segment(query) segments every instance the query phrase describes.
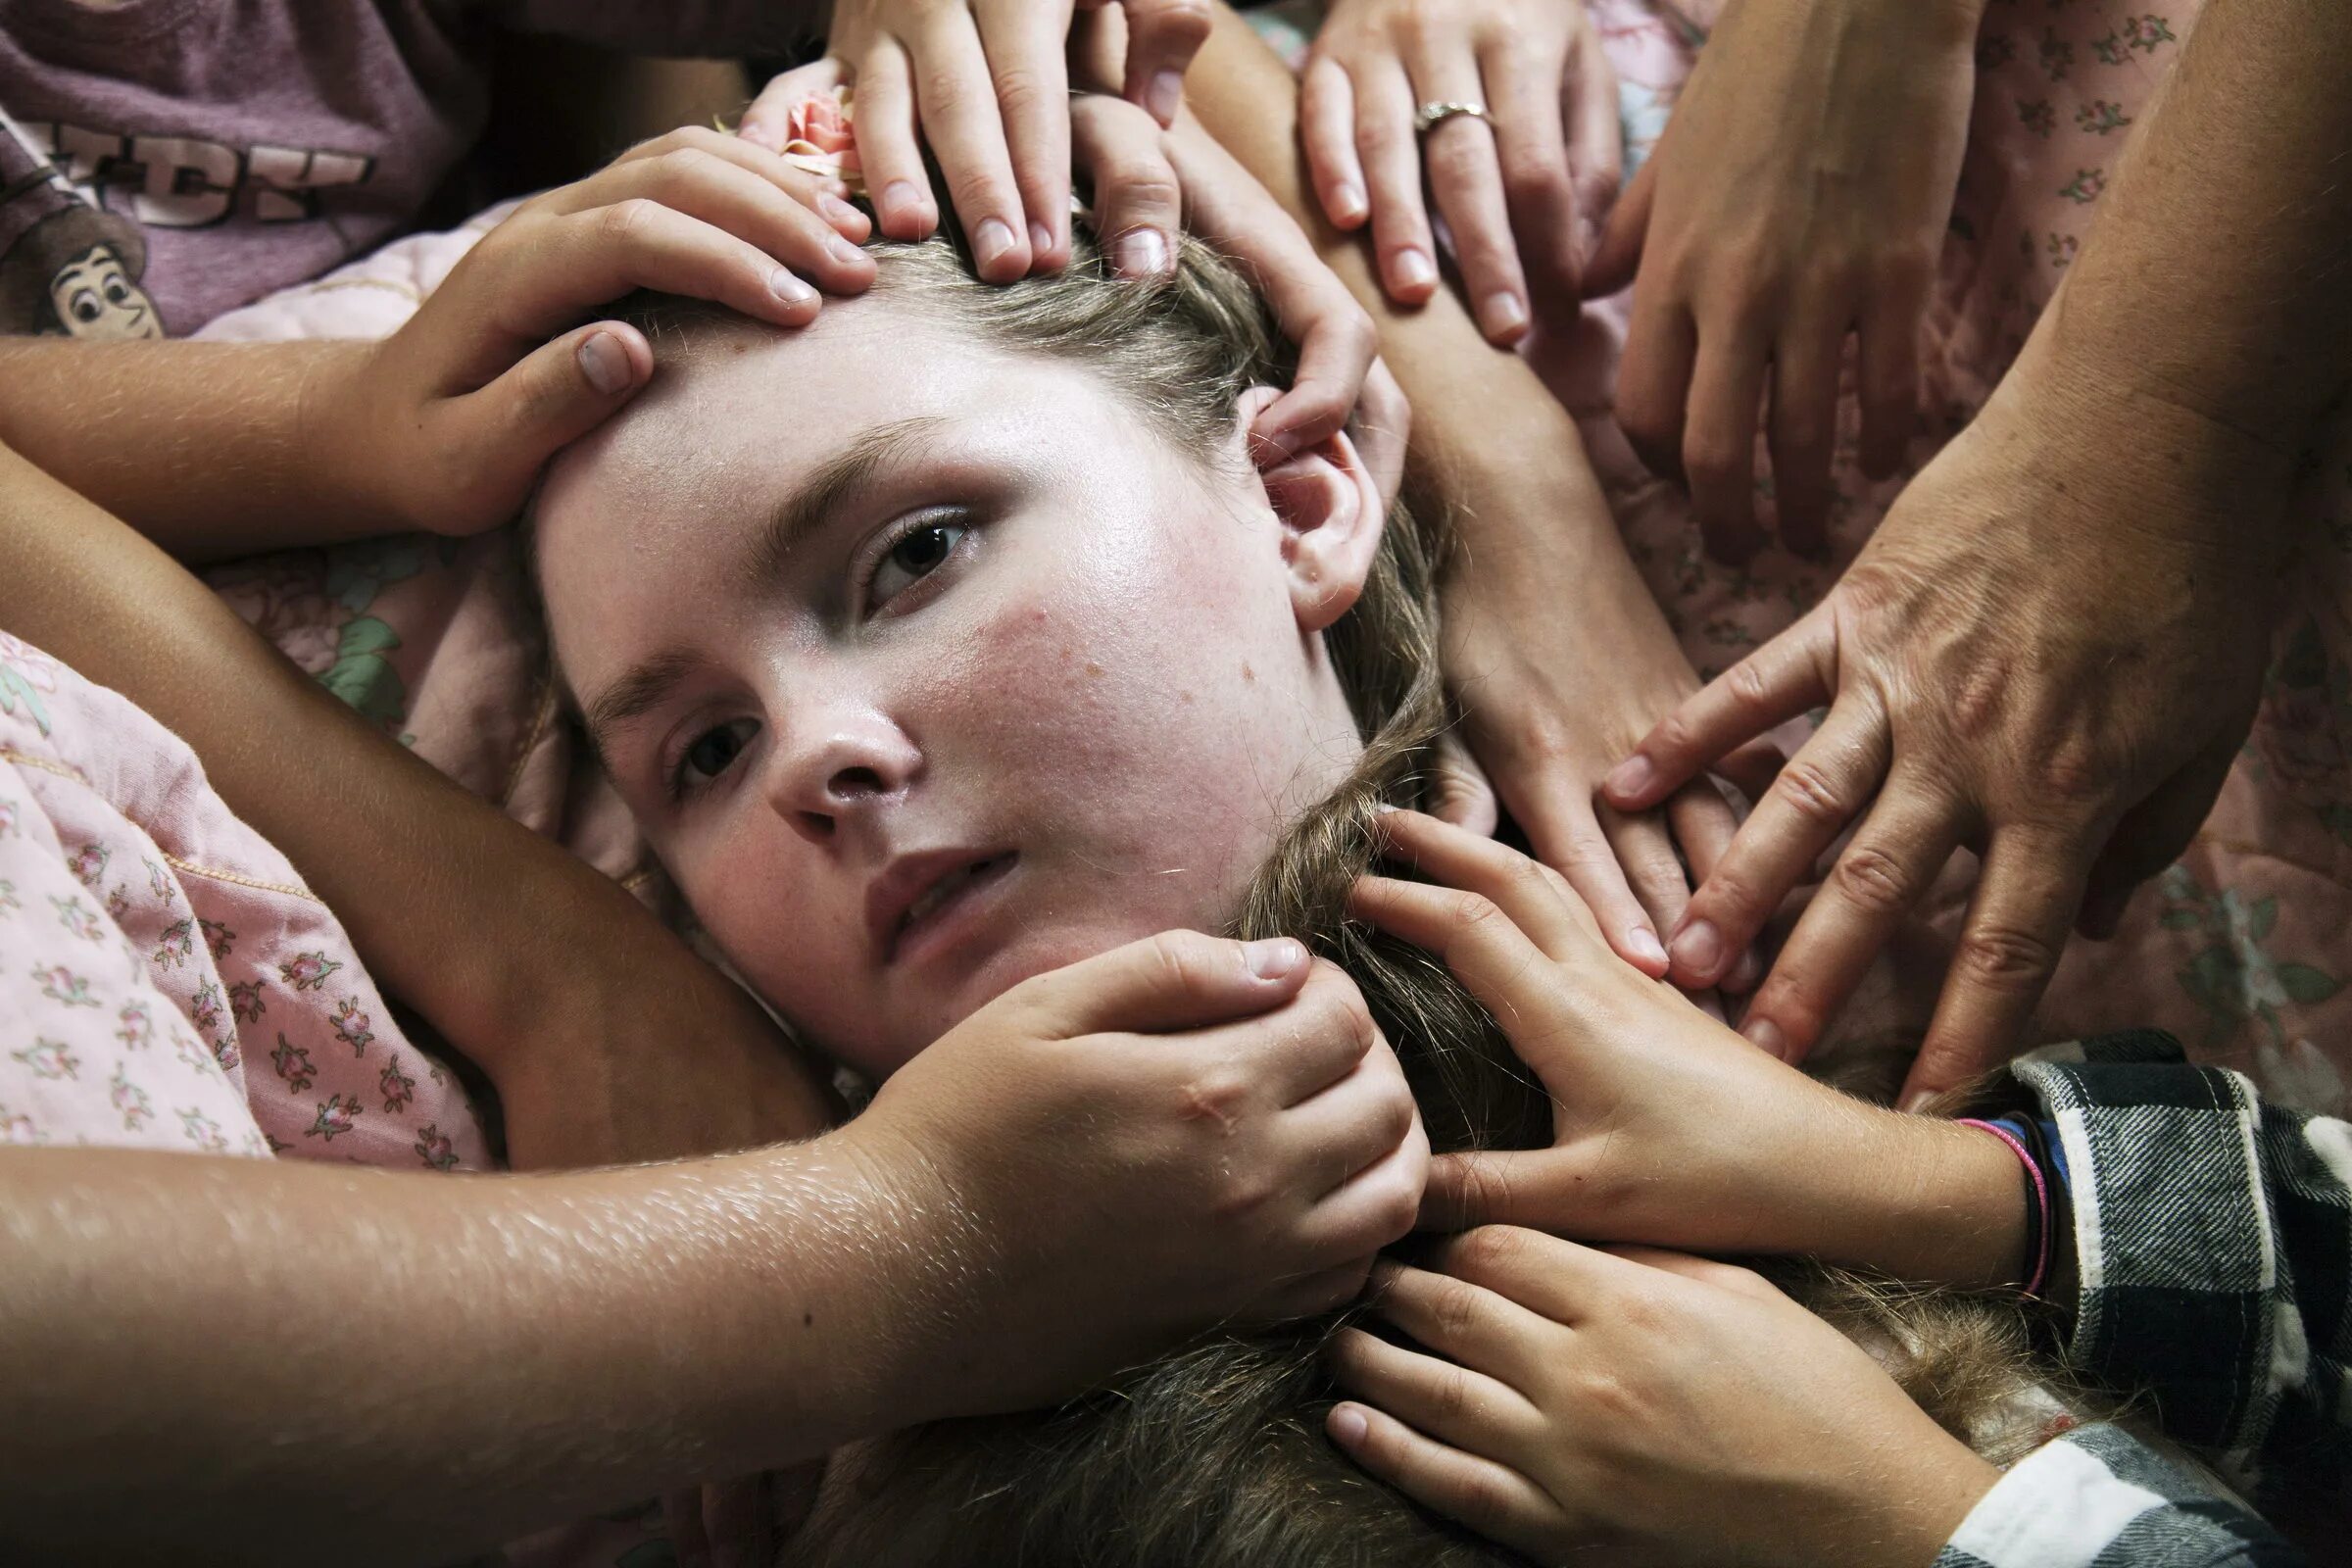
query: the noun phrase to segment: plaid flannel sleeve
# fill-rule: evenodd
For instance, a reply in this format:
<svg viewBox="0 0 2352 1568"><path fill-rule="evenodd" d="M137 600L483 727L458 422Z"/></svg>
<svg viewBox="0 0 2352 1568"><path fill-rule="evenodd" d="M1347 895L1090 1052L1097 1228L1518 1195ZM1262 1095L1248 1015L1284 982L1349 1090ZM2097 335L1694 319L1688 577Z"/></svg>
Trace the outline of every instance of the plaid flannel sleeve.
<svg viewBox="0 0 2352 1568"><path fill-rule="evenodd" d="M2079 1428L2035 1450L2007 1471L1971 1513L1936 1560L1934 1568L2293 1568L2305 1560L2257 1518L2235 1503L2205 1494L2137 1441L2111 1425Z"/></svg>
<svg viewBox="0 0 2352 1568"><path fill-rule="evenodd" d="M2352 1363L2352 1124L2265 1104L2249 1080L2234 1071L2189 1065L2169 1036L2138 1031L2046 1049L2012 1067L2058 1129L2070 1177L2081 1298L2069 1350L2082 1372L2117 1390L2147 1390L2168 1435L2206 1452L2236 1485L2258 1494L2266 1478L2287 1470L2341 1478L2352 1463L2346 1366Z"/></svg>

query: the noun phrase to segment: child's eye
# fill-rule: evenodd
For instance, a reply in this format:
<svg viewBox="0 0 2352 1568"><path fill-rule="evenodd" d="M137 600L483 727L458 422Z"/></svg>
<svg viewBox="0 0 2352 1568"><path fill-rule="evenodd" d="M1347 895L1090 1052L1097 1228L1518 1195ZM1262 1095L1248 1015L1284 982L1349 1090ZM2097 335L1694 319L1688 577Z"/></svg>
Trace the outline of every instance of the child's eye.
<svg viewBox="0 0 2352 1568"><path fill-rule="evenodd" d="M920 522L900 536L890 547L875 569L868 590L869 608L879 608L916 581L930 574L948 560L957 544L970 529L968 524L944 521Z"/></svg>
<svg viewBox="0 0 2352 1568"><path fill-rule="evenodd" d="M672 780L673 793L681 795L707 784L725 772L748 746L759 727L757 721L745 717L707 731L690 743L681 758Z"/></svg>

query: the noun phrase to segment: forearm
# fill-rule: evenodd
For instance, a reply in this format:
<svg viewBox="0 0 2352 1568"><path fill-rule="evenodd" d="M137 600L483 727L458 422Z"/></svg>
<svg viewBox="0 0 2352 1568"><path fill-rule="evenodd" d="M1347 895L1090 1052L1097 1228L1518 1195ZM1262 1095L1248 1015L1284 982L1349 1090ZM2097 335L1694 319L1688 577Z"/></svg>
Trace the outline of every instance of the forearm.
<svg viewBox="0 0 2352 1568"><path fill-rule="evenodd" d="M2205 9L2104 199L2095 227L2031 343L2019 373L2068 385L2089 400L2182 410L2289 458L2309 436L2313 422L2352 382L2352 34L2335 0L2214 0Z"/></svg>
<svg viewBox="0 0 2352 1568"><path fill-rule="evenodd" d="M794 1149L679 1165L551 1177L426 1177L317 1164L116 1152L0 1150L0 1382L12 1399L0 1446L0 1555L45 1561L310 1562L402 1562L441 1559L702 1479L777 1467L894 1424L876 1370L885 1355L887 1204L831 1139Z"/></svg>
<svg viewBox="0 0 2352 1568"><path fill-rule="evenodd" d="M516 1056L564 1049L576 1023L597 1017L599 987L662 996L672 1038L682 1041L751 1005L731 984L705 964L608 879L473 797L384 737L268 646L198 581L116 519L0 446L0 624L133 699L193 746L220 797L287 856L343 923L377 980L497 1079ZM811 1092L811 1127L823 1120Z"/></svg>
<svg viewBox="0 0 2352 1568"><path fill-rule="evenodd" d="M361 491L339 428L326 413L337 389L359 373L373 345L345 342L232 344L173 342L82 343L51 339L0 338L0 442L136 527L176 559L199 562L291 546L332 543L409 526Z"/></svg>

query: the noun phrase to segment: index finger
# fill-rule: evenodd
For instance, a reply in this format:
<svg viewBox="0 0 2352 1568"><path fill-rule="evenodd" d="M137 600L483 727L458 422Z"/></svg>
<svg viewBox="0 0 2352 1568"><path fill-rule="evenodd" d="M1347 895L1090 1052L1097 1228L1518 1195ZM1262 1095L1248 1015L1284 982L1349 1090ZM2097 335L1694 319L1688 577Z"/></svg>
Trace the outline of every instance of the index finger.
<svg viewBox="0 0 2352 1568"><path fill-rule="evenodd" d="M1694 693L1643 737L1633 753L1606 775L1601 786L1604 798L1620 810L1642 810L1652 807L1716 762L1784 722L1833 700L1837 673L1835 631L1825 603Z"/></svg>
<svg viewBox="0 0 2352 1568"><path fill-rule="evenodd" d="M1071 123L1065 52L1071 16L1068 0L1040 5L1033 0L977 0L975 11L981 45L989 63L1014 177L1028 221L1033 267L1060 268L1069 258Z"/></svg>
<svg viewBox="0 0 2352 1568"><path fill-rule="evenodd" d="M1391 854L1450 888L1480 894L1494 904L1517 927L1554 958L1569 956L1581 942L1598 940L1598 930L1591 914L1555 870L1504 844L1420 812L1399 810L1382 814L1381 823Z"/></svg>
<svg viewBox="0 0 2352 1568"><path fill-rule="evenodd" d="M2088 881L2089 836L2043 827L1995 828L1951 966L1927 1039L1909 1074L1900 1102L1907 1110L1932 1094L1954 1088L2018 1052L2033 1012L2056 968Z"/></svg>

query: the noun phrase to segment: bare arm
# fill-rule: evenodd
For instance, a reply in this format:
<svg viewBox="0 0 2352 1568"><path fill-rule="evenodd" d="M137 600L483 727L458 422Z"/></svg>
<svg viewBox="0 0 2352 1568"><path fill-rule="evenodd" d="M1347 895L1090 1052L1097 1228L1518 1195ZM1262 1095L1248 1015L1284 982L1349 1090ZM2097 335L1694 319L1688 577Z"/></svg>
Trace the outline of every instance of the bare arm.
<svg viewBox="0 0 2352 1568"><path fill-rule="evenodd" d="M816 1455L837 1442L894 1424L872 1386L886 1353L889 1216L852 1167L815 1146L687 1165L538 1178L404 1176L337 1166L106 1151L0 1150L0 1385L11 1390L12 1415L0 1434L0 1554L35 1560L393 1563L439 1560L708 1476L741 1474Z"/></svg>
<svg viewBox="0 0 2352 1568"><path fill-rule="evenodd" d="M825 1096L755 1005L604 876L498 812L383 737L263 642L196 579L121 522L0 446L0 624L135 700L193 746L221 798L284 852L345 926L378 981L491 1075L507 1101L518 1162L655 1158L808 1134L828 1120ZM564 1076L563 1120L541 1115Z"/></svg>

